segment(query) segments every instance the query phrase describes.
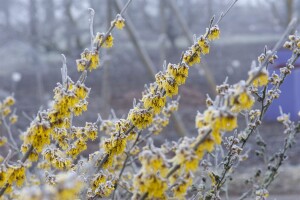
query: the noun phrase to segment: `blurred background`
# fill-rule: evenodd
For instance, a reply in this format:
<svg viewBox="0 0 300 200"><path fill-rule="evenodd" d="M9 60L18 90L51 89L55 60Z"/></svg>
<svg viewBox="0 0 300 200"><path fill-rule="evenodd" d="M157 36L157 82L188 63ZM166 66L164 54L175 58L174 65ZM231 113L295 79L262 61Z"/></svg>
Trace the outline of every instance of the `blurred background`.
<svg viewBox="0 0 300 200"><path fill-rule="evenodd" d="M0 99L13 93L17 102L17 113L20 117L16 129L25 130L30 122L23 115L34 116L40 108L47 108L53 97L53 89L61 79L60 69L62 64L61 54L66 55L69 75L75 81L81 75L77 72L75 60L79 58L82 51L90 46L89 21L89 8L95 9L94 32L105 32L116 15L126 2L125 0L8 0L0 0ZM162 70L163 63L175 63L179 62L182 51L187 49L193 42L193 33L197 36L204 34L211 18L214 14L218 18L221 12L224 11L229 1L214 0L133 0L125 14L126 26L122 31L117 30L113 31L114 39L114 45L112 49L100 51L101 68L88 75L86 85L92 88L89 101L89 110L75 122L78 126L82 125L87 121L95 121L99 112L103 118L108 118L112 108L118 117L126 116L132 106L133 98L140 99L145 85L153 81L153 73ZM197 132L194 126L194 120L197 110L204 111L206 94L215 97L215 86L222 83L228 75L228 83L234 83L242 79L246 79L252 60L256 60L266 45L271 49L278 40L292 18L297 15L300 10L300 0L239 0L230 12L220 23L221 38L212 44L210 54L202 58L202 65L191 68L187 83L180 88L180 104L178 113L173 118L168 128L159 137L172 140L184 135L194 136ZM300 107L300 81L299 72L300 68L296 64L297 78L292 73L289 84L284 87L290 88L283 99L272 108L266 119L266 125L259 130L267 142L271 144L269 148L270 152L276 151L283 142L282 127L276 123L279 103L283 108L283 112L290 112L294 120L298 120L297 115ZM290 152L289 167L299 164L300 145L298 145ZM243 164L250 167L262 159L254 156ZM286 54L279 62L284 63L287 58ZM248 148L256 148L255 141ZM294 187L286 191L298 192ZM288 103L289 107L286 111L284 103ZM241 130L245 125L241 122ZM15 131L16 137L19 133Z"/></svg>

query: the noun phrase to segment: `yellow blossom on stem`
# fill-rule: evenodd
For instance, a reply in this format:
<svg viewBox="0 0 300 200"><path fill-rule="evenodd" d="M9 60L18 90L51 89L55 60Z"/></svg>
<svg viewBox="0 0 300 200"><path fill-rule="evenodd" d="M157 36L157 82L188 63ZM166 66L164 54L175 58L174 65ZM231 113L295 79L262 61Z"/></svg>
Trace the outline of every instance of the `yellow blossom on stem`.
<svg viewBox="0 0 300 200"><path fill-rule="evenodd" d="M189 69L187 65L183 64L179 65L172 64L168 64L167 69L167 74L168 74L174 78L175 82L179 85L180 85L184 84L186 79L188 76L188 69Z"/></svg>
<svg viewBox="0 0 300 200"><path fill-rule="evenodd" d="M135 189L137 193L142 194L148 193L148 197L151 199L155 198L158 199L166 199L166 195L165 193L168 188L168 186L166 180L160 177L159 175L155 174L145 174L144 172L140 172L134 179L133 186Z"/></svg>
<svg viewBox="0 0 300 200"><path fill-rule="evenodd" d="M114 39L111 33L107 36L107 38L102 45L102 47L107 48L111 48L113 45L113 41ZM95 37L94 41L98 47L99 45L100 47L100 43L101 45L103 38L104 40L104 34L102 33L97 33L96 37Z"/></svg>
<svg viewBox="0 0 300 200"><path fill-rule="evenodd" d="M174 187L172 187L173 196L177 199L183 199L181 200L185 199L185 196L189 187L192 185L192 178L190 174L191 173L188 173L181 178L180 179L175 185L174 183Z"/></svg>
<svg viewBox="0 0 300 200"><path fill-rule="evenodd" d="M7 106L9 107L15 104L15 100L14 97L10 96L9 96L5 98L3 102L3 105L4 107Z"/></svg>
<svg viewBox="0 0 300 200"><path fill-rule="evenodd" d="M86 122L85 129L85 134L89 139L94 140L96 139L98 135L98 130L97 132L98 128L97 125L94 123L92 123Z"/></svg>
<svg viewBox="0 0 300 200"><path fill-rule="evenodd" d="M200 36L199 40L198 38L198 43L201 49L201 53L204 54L204 55L209 53L209 41L202 36Z"/></svg>
<svg viewBox="0 0 300 200"><path fill-rule="evenodd" d="M18 116L16 114L12 114L9 118L9 120L11 124L15 124L18 120Z"/></svg>
<svg viewBox="0 0 300 200"><path fill-rule="evenodd" d="M252 83L254 87L259 87L267 85L268 83L269 74L267 70L265 69L263 69L263 71L262 69L253 81ZM250 78L254 75L250 70L249 74L249 78Z"/></svg>
<svg viewBox="0 0 300 200"><path fill-rule="evenodd" d="M154 114L156 114L160 113L161 109L162 109L166 102L166 97L164 96L160 93L155 94L149 93L144 95L143 94L142 101L144 103L144 107L147 109L151 109L150 108L153 110Z"/></svg>
<svg viewBox="0 0 300 200"><path fill-rule="evenodd" d="M141 108L136 107L132 109L129 112L127 119L129 119L133 125L137 127L139 129L143 129L147 127L151 124L153 119L153 115L152 112L146 109L143 109Z"/></svg>
<svg viewBox="0 0 300 200"><path fill-rule="evenodd" d="M193 50L189 50L185 52L183 56L183 62L184 62L189 66L193 66L195 64L200 63L201 59L200 54L199 52L193 52Z"/></svg>
<svg viewBox="0 0 300 200"><path fill-rule="evenodd" d="M121 29L119 30L123 29L124 25L125 27L125 20L122 16L118 14L116 18L112 23L114 23L117 29Z"/></svg>
<svg viewBox="0 0 300 200"><path fill-rule="evenodd" d="M166 96L171 97L178 94L178 85L173 77L169 76L167 76L165 81L162 83L162 87L165 91L166 92Z"/></svg>
<svg viewBox="0 0 300 200"><path fill-rule="evenodd" d="M212 41L212 40L219 39L220 34L220 30L218 26L219 25L216 25L212 27L211 28L208 34L208 39Z"/></svg>
<svg viewBox="0 0 300 200"><path fill-rule="evenodd" d="M5 136L1 136L0 139L0 147L6 144L7 142L7 138Z"/></svg>
<svg viewBox="0 0 300 200"><path fill-rule="evenodd" d="M246 88L239 87L235 89L233 94L230 96L230 100L231 111L234 112L239 112L242 110L249 110L253 105L255 101L254 98Z"/></svg>

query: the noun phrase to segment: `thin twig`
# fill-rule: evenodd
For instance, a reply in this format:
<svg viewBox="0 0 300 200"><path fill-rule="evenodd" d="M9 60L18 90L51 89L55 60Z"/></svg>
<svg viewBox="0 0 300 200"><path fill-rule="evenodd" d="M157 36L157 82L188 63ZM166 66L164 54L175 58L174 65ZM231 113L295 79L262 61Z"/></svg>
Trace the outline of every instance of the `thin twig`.
<svg viewBox="0 0 300 200"><path fill-rule="evenodd" d="M18 146L16 142L13 137L10 125L8 125L8 124L5 117L3 115L2 117L2 121L4 125L5 129L6 128L8 135L9 138L13 146L13 149L18 151Z"/></svg>
<svg viewBox="0 0 300 200"><path fill-rule="evenodd" d="M215 23L218 24L221 22L221 21L227 14L237 2L239 0L232 0L232 1L224 12L221 12L220 16L217 22Z"/></svg>

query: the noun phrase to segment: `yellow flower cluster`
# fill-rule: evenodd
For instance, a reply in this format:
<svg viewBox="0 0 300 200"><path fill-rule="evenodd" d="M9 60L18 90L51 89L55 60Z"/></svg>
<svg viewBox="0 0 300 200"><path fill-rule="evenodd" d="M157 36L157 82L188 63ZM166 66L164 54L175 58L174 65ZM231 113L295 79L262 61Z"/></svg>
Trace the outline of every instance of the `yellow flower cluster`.
<svg viewBox="0 0 300 200"><path fill-rule="evenodd" d="M7 97L6 97L1 105L4 107L8 106L9 107L15 104L15 99L11 96Z"/></svg>
<svg viewBox="0 0 300 200"><path fill-rule="evenodd" d="M96 123L94 123L86 122L86 124L84 128L84 133L88 138L89 140L90 138L93 142L98 136L98 125L97 127Z"/></svg>
<svg viewBox="0 0 300 200"><path fill-rule="evenodd" d="M158 114L160 113L162 108L165 104L166 102L166 98L161 92L153 93L150 92L143 95L142 101L144 104L145 109L149 109L148 110L152 109L154 114Z"/></svg>
<svg viewBox="0 0 300 200"><path fill-rule="evenodd" d="M177 183L172 187L173 196L177 199L182 200L184 200L188 189L192 184L193 183L191 174L189 173L184 174L186 175L181 176L181 177Z"/></svg>
<svg viewBox="0 0 300 200"><path fill-rule="evenodd" d="M25 166L21 164L14 164L16 165L12 165L8 166L7 170L6 171L6 180L11 186L14 182L16 185L16 186L21 187L23 184L25 180Z"/></svg>
<svg viewBox="0 0 300 200"><path fill-rule="evenodd" d="M167 180L163 178L168 174L169 166L164 156L158 148L152 146L149 148L145 148L139 156L139 159L142 165L142 167L139 174L134 177L133 187L135 195L143 194L144 193L148 193L148 198L165 198L165 192L167 188Z"/></svg>
<svg viewBox="0 0 300 200"><path fill-rule="evenodd" d="M153 114L159 114L166 103L166 97L171 97L178 94L178 87L183 84L184 84L188 75L189 65L200 62L200 53L205 54L209 53L209 42L207 38L202 35L195 44L183 55L182 62L179 64L168 64L165 72L159 71L155 76L155 83L150 84L150 88L146 90L143 94L142 100L143 104L143 108L136 107L130 110L128 117L132 124L139 129L143 129L147 127L152 123L153 119ZM209 33L211 40L217 38L220 32L216 25Z"/></svg>
<svg viewBox="0 0 300 200"><path fill-rule="evenodd" d="M173 166L179 165L180 169L178 170L169 177L170 184L175 187L172 187L173 195L176 199L183 199L187 192L188 187L192 184L192 175L191 173L197 169L200 161L201 161L205 153L206 152L210 152L214 150L215 142L210 136L205 139L195 150L195 146L197 141L201 140L208 130L209 132L208 128L199 129L199 134L197 138L188 138L186 137L181 140L179 144L175 145L175 155L172 159Z"/></svg>
<svg viewBox="0 0 300 200"><path fill-rule="evenodd" d="M181 85L185 83L187 76L188 78L188 73L189 67L183 63L179 65L169 63L167 67L167 74L173 77L175 81L178 85Z"/></svg>
<svg viewBox="0 0 300 200"><path fill-rule="evenodd" d="M66 150L69 146L69 137L70 137L66 128L57 128L55 127L51 135L53 140L55 140L58 144L61 149Z"/></svg>
<svg viewBox="0 0 300 200"><path fill-rule="evenodd" d="M110 181L108 181L104 183L99 186L95 191L96 196L101 198L105 197L109 197L114 190L115 189L114 186L114 182Z"/></svg>
<svg viewBox="0 0 300 200"><path fill-rule="evenodd" d="M112 134L111 138L106 138L103 144L104 151L111 154L112 153L116 155L123 153L126 147L126 142L127 144L126 137L123 133L119 133L117 132L113 134Z"/></svg>
<svg viewBox="0 0 300 200"><path fill-rule="evenodd" d="M7 171L7 167L3 166L5 165L0 165L0 188L2 188L7 182L8 175Z"/></svg>
<svg viewBox="0 0 300 200"><path fill-rule="evenodd" d="M195 119L196 128L200 129L203 128L207 128L211 130L212 132L212 136L216 144L221 144L222 140L221 133L223 131L231 131L235 128L237 127L237 116L229 111L223 110L219 110L212 106L211 106L203 113L205 114L198 113Z"/></svg>
<svg viewBox="0 0 300 200"><path fill-rule="evenodd" d="M129 111L127 119L131 121L131 123L139 129L143 129L147 127L152 123L153 119L153 114L150 110L140 108L137 106L135 107Z"/></svg>
<svg viewBox="0 0 300 200"><path fill-rule="evenodd" d="M165 157L159 150L160 149L155 149L151 148L151 150L147 149L146 149L139 155L139 159L142 165L142 169L140 169L146 173L154 172L153 173L159 172L162 177L165 177L167 174L169 167Z"/></svg>
<svg viewBox="0 0 300 200"><path fill-rule="evenodd" d="M43 153L44 159L48 161L54 168L62 170L69 169L71 168L72 163L71 159L67 158L66 159L65 153L56 148L46 148Z"/></svg>
<svg viewBox="0 0 300 200"><path fill-rule="evenodd" d="M88 96L90 89L86 87L83 83L78 82L74 84L70 81L67 91L60 83L54 90L54 104L52 108L50 110L48 116L50 122L52 127L56 127L63 128L61 127L69 128L70 123L68 119L70 118L71 114L75 109L76 111L76 115L80 114L87 109L86 104L87 106L87 102L82 104L82 101L85 101Z"/></svg>
<svg viewBox="0 0 300 200"><path fill-rule="evenodd" d="M10 96L9 96L7 97L2 101L4 102L0 102L0 116L6 117L10 114L9 118L10 124L13 124L17 122L18 117L13 111L12 115L11 113L12 111L11 112L11 107L15 104L15 100L14 97ZM0 124L2 123L1 121Z"/></svg>
<svg viewBox="0 0 300 200"><path fill-rule="evenodd" d="M148 193L148 198L151 199L166 199L166 195L165 193L168 188L167 181L158 174L154 173L147 173L144 171L142 171L134 177L133 188L135 189L135 193L134 194L133 199L137 199L138 195L142 195L146 193Z"/></svg>
<svg viewBox="0 0 300 200"><path fill-rule="evenodd" d="M220 31L217 25L213 27L212 27L208 33L206 33L206 36L201 36L197 39L197 43L194 44L190 49L185 52L183 56L183 60L187 65L192 66L197 63L200 63L201 59L201 54L203 54L204 55L209 53L209 48L210 50L209 44L209 40L211 40L211 41L219 38L220 32Z"/></svg>
<svg viewBox="0 0 300 200"><path fill-rule="evenodd" d="M193 143L194 139L186 138L183 139L183 140L176 149L175 154L175 155L172 160L174 165L180 164L182 170L189 171L194 171L198 168L198 164L200 159L195 152L191 147Z"/></svg>
<svg viewBox="0 0 300 200"><path fill-rule="evenodd" d="M201 49L198 43L197 43L192 46L192 49L187 50L184 54L183 56L183 60L187 65L192 66L196 64L201 62L201 56L200 58Z"/></svg>
<svg viewBox="0 0 300 200"><path fill-rule="evenodd" d="M92 190L95 191L101 184L106 182L106 176L101 170L100 172L94 175L92 181Z"/></svg>
<svg viewBox="0 0 300 200"><path fill-rule="evenodd" d="M110 138L105 139L103 143L101 145L104 150L104 152L109 156L104 164L104 168L110 167L112 164L114 157L114 156L122 154L125 150L127 142L127 139L125 134L123 133L116 132L112 134Z"/></svg>
<svg viewBox="0 0 300 200"><path fill-rule="evenodd" d="M116 180L112 174L108 172L104 173L105 172L101 171L100 172L94 175L92 179L91 186L92 184L91 188L88 189L87 194L88 196L92 198L95 197L101 198L105 197L109 197L114 190L114 185L116 182Z"/></svg>
<svg viewBox="0 0 300 200"><path fill-rule="evenodd" d="M91 51L87 49L85 49L81 54L81 58L76 60L77 68L78 71L81 72L85 70L87 70L91 71L98 68L100 64L99 54L97 50L93 50Z"/></svg>
<svg viewBox="0 0 300 200"><path fill-rule="evenodd" d="M161 89L165 92L166 96L171 97L178 94L178 85L175 80L173 76L167 73L165 75L164 73L160 71L155 76L156 82L159 88L160 89Z"/></svg>
<svg viewBox="0 0 300 200"><path fill-rule="evenodd" d="M126 119L120 119L116 121L114 125L114 131L112 132L120 132L125 133L130 129L131 125L130 120ZM126 135L126 139L129 140L135 140L137 135L137 133L134 129L132 130Z"/></svg>
<svg viewBox="0 0 300 200"><path fill-rule="evenodd" d="M31 144L38 153L40 153L45 145L49 145L50 143L50 136L51 130L50 123L43 118L41 119L37 119L41 117L42 116L38 116L31 124L30 126L25 133L24 141L23 145L24 145L23 151L21 152L25 153L27 149L24 147Z"/></svg>
<svg viewBox="0 0 300 200"><path fill-rule="evenodd" d="M78 139L74 141L74 143L70 145L70 146L66 151L67 155L70 156L74 159L83 151L87 149L86 139L84 138L78 138Z"/></svg>

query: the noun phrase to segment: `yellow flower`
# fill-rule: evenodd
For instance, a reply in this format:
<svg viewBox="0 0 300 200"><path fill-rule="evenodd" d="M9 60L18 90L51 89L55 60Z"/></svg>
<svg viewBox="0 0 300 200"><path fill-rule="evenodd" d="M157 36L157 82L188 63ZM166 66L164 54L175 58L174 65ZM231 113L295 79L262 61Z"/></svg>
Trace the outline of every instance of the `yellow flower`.
<svg viewBox="0 0 300 200"><path fill-rule="evenodd" d="M104 34L102 33L97 33L97 34L94 41L97 45L98 46L100 46L101 43L102 45L102 47L107 48L111 48L113 45L113 41L114 39L112 35L110 33L107 37L103 44L102 43L103 38L104 40Z"/></svg>
<svg viewBox="0 0 300 200"><path fill-rule="evenodd" d="M214 140L216 144L220 145L222 141L222 137L220 131L216 129L213 129L211 134L213 139Z"/></svg>
<svg viewBox="0 0 300 200"><path fill-rule="evenodd" d="M250 92L245 89L239 87L239 88L236 89L234 94L230 97L230 105L232 106L231 111L234 112L239 112L242 110L249 110L253 105L255 101L253 96L250 93Z"/></svg>
<svg viewBox="0 0 300 200"><path fill-rule="evenodd" d="M9 107L15 104L15 99L11 96L9 96L5 98L3 102L3 105L4 107L7 106Z"/></svg>
<svg viewBox="0 0 300 200"><path fill-rule="evenodd" d="M80 99L84 99L87 98L90 91L90 88L87 88L83 83L77 82L74 88L74 92L76 96ZM76 101L75 103L77 103Z"/></svg>
<svg viewBox="0 0 300 200"><path fill-rule="evenodd" d="M16 183L17 187L21 187L23 184L25 180L25 167L20 165L13 165L15 166L10 166L8 169L8 174L11 174L8 177L8 183L12 184L14 182Z"/></svg>
<svg viewBox="0 0 300 200"><path fill-rule="evenodd" d="M27 131L26 134L24 142L26 144L32 144L34 148L38 153L41 152L44 146L50 144L50 135L51 129L49 124L45 121L38 122L34 121Z"/></svg>
<svg viewBox="0 0 300 200"><path fill-rule="evenodd" d="M167 74L171 76L175 79L175 82L179 85L181 85L185 83L185 81L188 76L188 66L183 64L179 65L180 66L173 64L168 64L167 70Z"/></svg>
<svg viewBox="0 0 300 200"><path fill-rule="evenodd" d="M98 128L97 125L94 123L90 123L86 122L85 129L85 134L89 139L94 140L96 139L98 135L98 130L97 132Z"/></svg>
<svg viewBox="0 0 300 200"><path fill-rule="evenodd" d="M136 107L132 109L129 112L127 119L131 121L131 123L139 129L143 129L147 127L151 124L153 119L153 115L152 112L145 109L141 109L141 108Z"/></svg>
<svg viewBox="0 0 300 200"><path fill-rule="evenodd" d="M165 162L165 157L164 159L163 155L158 152L152 152L149 150L145 150L139 155L139 159L142 165L142 170L148 173L151 172L155 173L156 172L160 172L160 175L163 177L167 175L168 170L167 166Z"/></svg>
<svg viewBox="0 0 300 200"><path fill-rule="evenodd" d="M198 147L195 152L199 159L202 159L203 155L204 157L205 152L211 152L213 151L215 147L215 143L216 143L214 139L209 136L198 146ZM197 141L198 141L203 137L203 133L204 133L202 129L201 131L199 128L199 134L196 140ZM192 147L197 143L195 142L194 142ZM207 131L207 129L203 130L205 131Z"/></svg>
<svg viewBox="0 0 300 200"><path fill-rule="evenodd" d="M137 190L138 193L143 194L148 193L148 198L153 199L153 198L158 199L165 199L166 197L165 193L168 188L168 186L166 180L161 178L159 175L155 174L145 174L141 173L134 177L133 187Z"/></svg>
<svg viewBox="0 0 300 200"><path fill-rule="evenodd" d="M226 113L225 115L221 116L221 130L226 131L231 131L237 127L237 118L236 116L232 114Z"/></svg>
<svg viewBox="0 0 300 200"><path fill-rule="evenodd" d="M216 26L211 27L210 32L208 34L208 39L211 40L219 39L220 34L220 30L218 26L219 25L214 25Z"/></svg>
<svg viewBox="0 0 300 200"><path fill-rule="evenodd" d="M127 142L126 140L126 136L122 133L116 133L112 135L111 138L106 138L102 144L102 148L103 147L105 152L109 154L117 155L122 154L125 150Z"/></svg>
<svg viewBox="0 0 300 200"><path fill-rule="evenodd" d="M77 59L76 62L77 66L77 70L80 72L81 72L87 69L88 60L86 59Z"/></svg>
<svg viewBox="0 0 300 200"><path fill-rule="evenodd" d="M100 62L99 61L99 55L97 50L95 50L91 52L91 56L89 70L92 71L94 69L98 68Z"/></svg>
<svg viewBox="0 0 300 200"><path fill-rule="evenodd" d="M164 106L166 102L166 97L164 96L160 93L154 94L151 93L143 95L142 102L144 103L144 107L147 109L151 109L150 108L153 110L154 114L157 114L161 112L161 110Z"/></svg>
<svg viewBox="0 0 300 200"><path fill-rule="evenodd" d="M92 180L92 190L95 191L100 185L101 184L106 182L106 177L102 171L94 175L94 176Z"/></svg>
<svg viewBox="0 0 300 200"><path fill-rule="evenodd" d="M18 118L18 116L14 114L10 116L9 120L11 124L15 124L17 122Z"/></svg>
<svg viewBox="0 0 300 200"><path fill-rule="evenodd" d="M119 30L123 29L124 25L125 27L125 20L121 15L117 15L116 21L115 19L112 23L114 23L117 29L121 29Z"/></svg>
<svg viewBox="0 0 300 200"><path fill-rule="evenodd" d="M170 76L167 76L165 81L162 83L162 87L165 91L166 92L166 96L171 97L178 94L178 85L175 80L175 79Z"/></svg>
<svg viewBox="0 0 300 200"><path fill-rule="evenodd" d="M267 85L268 83L269 74L267 70L262 70L253 81L253 83L252 83L254 87L259 87ZM251 77L250 75L249 79Z"/></svg>
<svg viewBox="0 0 300 200"><path fill-rule="evenodd" d="M199 129L208 125L208 124L204 118L204 115L199 112L198 112L195 118L195 127Z"/></svg>
<svg viewBox="0 0 300 200"><path fill-rule="evenodd" d="M204 55L209 53L209 43L207 39L206 39L202 36L200 36L199 40L198 38L198 43L201 49L201 53L204 54Z"/></svg>
<svg viewBox="0 0 300 200"><path fill-rule="evenodd" d="M3 136L1 136L0 139L0 147L6 144L7 140L7 138Z"/></svg>
<svg viewBox="0 0 300 200"><path fill-rule="evenodd" d="M7 116L8 115L12 112L11 111L10 107L5 107L2 111L3 116Z"/></svg>
<svg viewBox="0 0 300 200"><path fill-rule="evenodd" d="M0 166L0 188L1 188L6 184L8 177L8 175L6 169L2 166Z"/></svg>
<svg viewBox="0 0 300 200"><path fill-rule="evenodd" d="M201 59L200 54L199 52L201 51L196 51L194 52L193 50L189 50L185 52L183 56L183 60L187 65L192 66L197 63L200 63Z"/></svg>
<svg viewBox="0 0 300 200"><path fill-rule="evenodd" d="M184 177L185 178L180 179L178 183L176 183L174 187L172 187L173 194L176 199L181 199L183 200L186 194L188 189L192 184L192 180L190 176L190 174L188 178Z"/></svg>

